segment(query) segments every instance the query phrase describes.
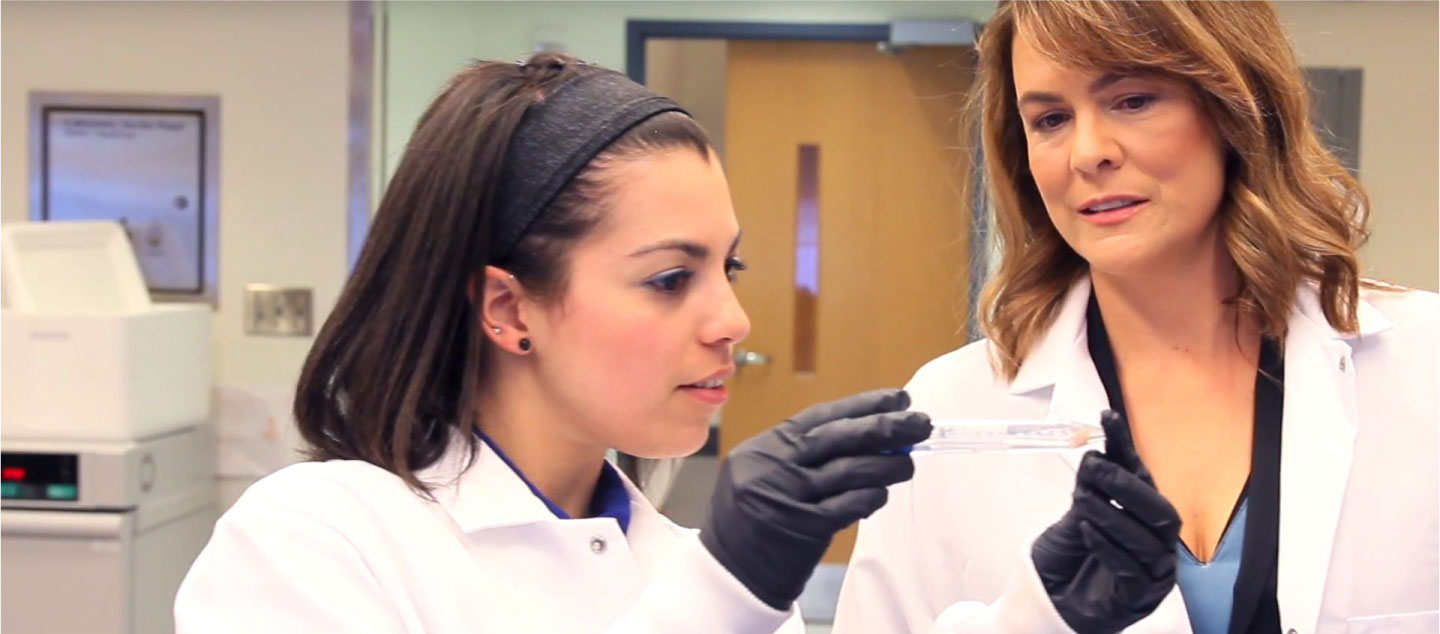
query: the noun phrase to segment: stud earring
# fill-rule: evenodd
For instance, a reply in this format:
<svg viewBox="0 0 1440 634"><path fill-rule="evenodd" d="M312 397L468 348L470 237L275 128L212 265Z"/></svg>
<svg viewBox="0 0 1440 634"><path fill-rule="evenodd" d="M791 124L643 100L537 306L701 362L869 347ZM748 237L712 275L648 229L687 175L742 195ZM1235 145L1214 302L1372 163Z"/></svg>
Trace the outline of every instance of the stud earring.
<svg viewBox="0 0 1440 634"><path fill-rule="evenodd" d="M519 346L522 351L528 351L532 348L531 341L527 338L521 338L518 343Z"/></svg>
<svg viewBox="0 0 1440 634"><path fill-rule="evenodd" d="M502 334L503 330L499 327L492 327L492 332L497 335Z"/></svg>

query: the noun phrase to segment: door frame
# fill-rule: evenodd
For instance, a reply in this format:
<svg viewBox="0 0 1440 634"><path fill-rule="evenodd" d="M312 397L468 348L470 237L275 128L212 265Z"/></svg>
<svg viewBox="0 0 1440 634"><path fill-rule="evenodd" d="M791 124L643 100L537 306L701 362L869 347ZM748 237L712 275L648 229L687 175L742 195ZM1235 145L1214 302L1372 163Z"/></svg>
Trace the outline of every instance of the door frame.
<svg viewBox="0 0 1440 634"><path fill-rule="evenodd" d="M632 19L626 22L626 74L637 83L644 84L647 70L646 43L648 39L710 39L874 42L888 45L892 40L892 23L802 23L780 22L640 20ZM991 269L992 237L991 211L984 187L974 187L972 197L972 213L969 245L970 279L967 301L967 341L974 341L981 337L979 314L979 295ZM978 143L974 149L971 179L983 179L983 151ZM714 435L704 450L713 452ZM976 24L977 33L982 25Z"/></svg>
<svg viewBox="0 0 1440 634"><path fill-rule="evenodd" d="M719 39L889 42L892 27L885 23L792 23L770 22L626 20L626 73L633 80L644 85L646 70L646 41L651 38L676 39Z"/></svg>

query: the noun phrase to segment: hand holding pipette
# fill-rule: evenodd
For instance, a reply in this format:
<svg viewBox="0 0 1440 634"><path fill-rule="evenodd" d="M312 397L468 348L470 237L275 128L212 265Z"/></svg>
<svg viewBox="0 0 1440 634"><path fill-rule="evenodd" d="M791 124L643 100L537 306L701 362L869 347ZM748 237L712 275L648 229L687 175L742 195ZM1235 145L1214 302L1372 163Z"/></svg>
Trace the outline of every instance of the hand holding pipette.
<svg viewBox="0 0 1440 634"><path fill-rule="evenodd" d="M1035 540L1031 552L1033 564L1057 612L1074 631L1099 634L1118 633L1151 613L1172 590L1176 582L1176 549L1181 521L1173 506L1161 495L1135 449L1127 423L1109 409L1100 417L1105 437L1105 452L1087 451L1077 472L1072 508Z"/></svg>

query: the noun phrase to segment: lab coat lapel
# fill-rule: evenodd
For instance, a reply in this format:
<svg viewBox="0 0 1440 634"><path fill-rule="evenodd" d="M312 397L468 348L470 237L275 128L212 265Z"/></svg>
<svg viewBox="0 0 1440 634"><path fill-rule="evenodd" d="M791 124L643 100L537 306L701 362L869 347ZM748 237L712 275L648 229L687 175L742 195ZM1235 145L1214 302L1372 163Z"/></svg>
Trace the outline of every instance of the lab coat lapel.
<svg viewBox="0 0 1440 634"><path fill-rule="evenodd" d="M632 507L631 527L638 539L628 539L612 518L559 520L493 448L481 443L473 462L468 461L464 436L456 434L444 458L422 473L422 479L436 485L432 495L456 523L477 565L504 573L485 578L490 585L476 589L476 610L483 610L498 631L540 630L573 631L594 623L615 621L633 604L656 562L669 553L664 548L663 520L627 481ZM561 606L538 615L531 609L516 609L534 601L523 593L540 586ZM595 579L606 579L610 583L596 584ZM638 557L636 550L646 551L644 557Z"/></svg>
<svg viewBox="0 0 1440 634"><path fill-rule="evenodd" d="M1285 380L1283 406L1277 594L1283 624L1306 633L1317 629L1332 558L1333 546L1349 478L1357 429L1354 367L1350 343L1357 335L1342 335L1328 325L1314 289L1307 284L1299 289L1285 344ZM1389 326L1375 309L1362 301L1359 308L1361 336L1378 333Z"/></svg>
<svg viewBox="0 0 1440 634"><path fill-rule="evenodd" d="M1087 276L1072 284L1051 325L1026 359L1010 388L1011 395L1020 398L1032 398L1043 394L1044 388L1051 388L1047 418L1093 424L1098 424L1100 412L1108 407L1108 398L1089 354L1086 336L1086 310L1091 292L1091 284ZM1082 448L1059 454L1072 470L1077 469L1086 449Z"/></svg>
<svg viewBox="0 0 1440 634"><path fill-rule="evenodd" d="M421 480L432 485L434 498L451 516L462 531L468 533L486 528L540 522L559 521L555 516L493 449L481 441L472 463L469 459L467 440L461 433L455 433L446 452L439 461L417 474Z"/></svg>
<svg viewBox="0 0 1440 634"><path fill-rule="evenodd" d="M587 540L596 532L597 526L607 526L614 520L604 519L563 521L558 519L493 449L481 442L473 463L467 462L462 437L457 433L443 459L419 473L422 480L435 485L433 493L439 503L452 517L461 531L472 534L486 529L535 524L535 530L579 534ZM632 548L642 569L651 572L665 559L669 544L681 538L688 530L678 526L659 513L637 486L620 473L630 499L631 522L623 541Z"/></svg>
<svg viewBox="0 0 1440 634"><path fill-rule="evenodd" d="M677 525L657 510L645 494L621 472L630 500L631 518L626 537L638 568L645 578L657 578L664 567L672 560L674 549L690 534L697 531Z"/></svg>

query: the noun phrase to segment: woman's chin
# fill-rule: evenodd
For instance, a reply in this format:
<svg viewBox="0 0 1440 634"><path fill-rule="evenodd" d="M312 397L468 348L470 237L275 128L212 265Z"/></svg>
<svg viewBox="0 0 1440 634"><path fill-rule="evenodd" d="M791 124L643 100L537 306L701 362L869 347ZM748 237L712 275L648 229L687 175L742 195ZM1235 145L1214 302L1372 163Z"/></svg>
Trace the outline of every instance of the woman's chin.
<svg viewBox="0 0 1440 634"><path fill-rule="evenodd" d="M1121 278L1153 272L1161 262L1156 253L1140 244L1110 243L1112 244L1095 245L1081 253L1091 270L1112 277Z"/></svg>
<svg viewBox="0 0 1440 634"><path fill-rule="evenodd" d="M617 450L637 457L649 459L667 459L687 457L696 453L705 445L709 437L709 422L694 429L677 430L662 437L650 437L629 447L616 447Z"/></svg>

